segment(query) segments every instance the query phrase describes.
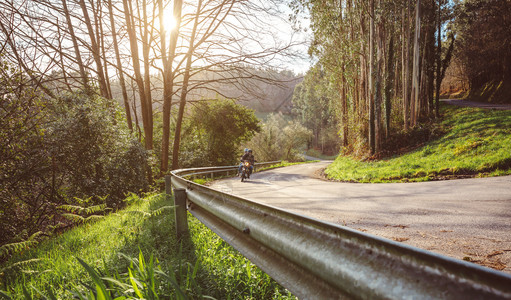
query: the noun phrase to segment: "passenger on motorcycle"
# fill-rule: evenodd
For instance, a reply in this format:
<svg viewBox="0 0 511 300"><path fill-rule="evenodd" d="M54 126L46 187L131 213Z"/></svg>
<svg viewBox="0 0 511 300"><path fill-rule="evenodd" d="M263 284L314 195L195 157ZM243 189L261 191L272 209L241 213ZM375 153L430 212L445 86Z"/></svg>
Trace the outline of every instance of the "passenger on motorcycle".
<svg viewBox="0 0 511 300"><path fill-rule="evenodd" d="M248 160L250 163L250 175L252 172L254 167L255 159L252 153L253 153L251 149L249 149L245 148L244 154L241 158L240 161L241 161L240 165L239 163L238 174L241 174L241 170L243 165L243 161Z"/></svg>

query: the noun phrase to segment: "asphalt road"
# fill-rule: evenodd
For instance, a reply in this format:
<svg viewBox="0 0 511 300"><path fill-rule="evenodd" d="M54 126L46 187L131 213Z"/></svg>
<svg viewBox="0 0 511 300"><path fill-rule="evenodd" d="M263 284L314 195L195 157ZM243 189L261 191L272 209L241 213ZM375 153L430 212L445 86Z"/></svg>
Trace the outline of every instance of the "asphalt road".
<svg viewBox="0 0 511 300"><path fill-rule="evenodd" d="M330 162L320 162L275 169L253 174L250 181L241 183L239 177L216 181L211 184L213 188L314 218L338 224L455 258L468 260L509 273L511 273L511 176L414 183L367 184L331 182L320 178L320 172Z"/></svg>

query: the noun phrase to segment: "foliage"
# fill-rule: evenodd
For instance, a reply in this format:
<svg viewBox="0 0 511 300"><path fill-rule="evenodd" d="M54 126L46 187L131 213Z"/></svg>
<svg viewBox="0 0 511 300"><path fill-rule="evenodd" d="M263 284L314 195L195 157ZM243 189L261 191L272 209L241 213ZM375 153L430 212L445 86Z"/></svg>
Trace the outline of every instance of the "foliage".
<svg viewBox="0 0 511 300"><path fill-rule="evenodd" d="M293 113L298 115L300 121L304 126L312 131L312 142L308 148L319 148L324 152L336 153L339 149L340 143L337 126L339 121L336 116L338 115L337 108L337 101L333 101L334 96L329 88L330 85L326 73L319 63L307 72L302 82L296 86L293 96Z"/></svg>
<svg viewBox="0 0 511 300"><path fill-rule="evenodd" d="M122 112L113 101L86 94L69 94L56 99L45 99L37 91L27 75L0 61L3 67L0 68L0 136L5 143L1 142L0 151L0 240L0 245L21 242L36 232L43 231L46 235L69 224L58 207L62 205L76 205L78 198L90 199L86 206L102 205L106 203L108 207L116 209L121 205L125 193L129 191L137 192L146 189L145 172L146 159L145 152L141 146L131 135L122 119Z"/></svg>
<svg viewBox="0 0 511 300"><path fill-rule="evenodd" d="M36 172L40 158L35 155L40 153L43 146L44 129L41 127L45 125L44 112L44 101L36 91L27 76L3 60L0 55L0 141L0 199L0 245L22 241L39 230L35 228L29 232L25 232L21 238L17 239L12 238L21 233L20 229L26 227L19 221L32 211L22 201L30 202L30 198L37 197L36 192L32 193L32 187L37 188L36 184L28 180L22 180L30 172ZM20 211L20 205L28 208Z"/></svg>
<svg viewBox="0 0 511 300"><path fill-rule="evenodd" d="M253 139L246 145L253 150L257 160L262 161L287 160L290 161L304 160L301 154L306 146L311 137L311 132L297 121L286 121L281 114L273 114L268 117L267 121L263 124L261 132L255 135Z"/></svg>
<svg viewBox="0 0 511 300"><path fill-rule="evenodd" d="M49 105L53 118L47 130L48 142L55 147L48 147L48 155L52 158L53 162L66 170L65 185L68 194L78 197L98 197L108 195L107 202L109 207L117 208L129 188L132 192L146 189L145 177L146 155L140 144L133 139L122 120L122 113L112 100L108 100L98 97L90 97L83 94L75 94L62 97Z"/></svg>
<svg viewBox="0 0 511 300"><path fill-rule="evenodd" d="M327 168L325 172L330 178L343 181L366 182L397 182L422 181L479 176L490 176L511 174L511 111L496 111L471 108L443 107L443 113L446 117L441 125L447 133L441 137L411 152L393 158L370 161L361 161L345 156L339 156L332 165Z"/></svg>
<svg viewBox="0 0 511 300"><path fill-rule="evenodd" d="M457 7L456 29L458 37L457 40L456 56L462 61L464 72L468 78L470 89L476 90L480 88L485 84L491 82L499 82L507 78L509 84L511 57L511 21L509 17L511 14L511 3L508 1L499 1L467 0Z"/></svg>
<svg viewBox="0 0 511 300"><path fill-rule="evenodd" d="M24 260L35 259L39 260L30 273L10 272L5 272L0 279L2 283L1 288L14 295L22 295L23 286L27 287L32 294L31 286L40 291L45 291L47 286L52 287L55 294L60 299L71 298L66 289L73 290L76 284L84 278L86 272L82 265L74 258L79 257L95 268L102 266L103 272L108 272L124 274L131 262L116 253L121 252L129 256L136 256L141 249L144 254L148 251L159 257L164 257L177 250L176 244L171 241L163 242L170 232L173 225L172 214L152 214L160 209L169 205L170 199L161 195L148 195L145 199L131 193L127 201L132 204L122 214L118 213L111 214L94 223L84 224L55 237L40 243L38 247L31 249L13 257L6 265L12 265ZM139 214L127 213L131 211L141 211L150 214L143 217Z"/></svg>
<svg viewBox="0 0 511 300"><path fill-rule="evenodd" d="M242 143L249 140L255 133L260 130L259 123L253 111L230 100L217 100L215 101L198 103L192 110L190 117L185 125L183 136L182 148L180 152L182 167L212 166L231 165L235 164L239 155L239 148Z"/></svg>
<svg viewBox="0 0 511 300"><path fill-rule="evenodd" d="M191 235L192 241L177 242L174 238L174 216L171 206L171 198L163 194L151 194L141 198L132 192L126 200L129 205L127 209L109 215L95 223L79 226L41 243L38 247L17 255L9 261L8 266L23 260L32 260L32 272L6 271L0 278L0 290L5 290L2 295L16 299L45 297L58 299L85 298L98 299L100 295L130 299L194 299L205 298L209 295L222 299L235 299L251 297L255 299L287 299L292 298L288 292L210 231L196 219L190 219ZM156 213L162 209L171 211L163 213Z"/></svg>
<svg viewBox="0 0 511 300"><path fill-rule="evenodd" d="M438 42L434 39L451 27L444 26L449 20L449 14L452 4L447 1L404 1L400 0L386 1L375 0L367 1L356 0L342 1L294 0L290 2L296 16L308 11L312 36L309 54L317 59L317 65L307 74L303 85L296 89L295 105L302 116L313 113L316 118L306 118L306 122L318 122L322 125L307 125L316 135L319 128L330 134L322 134L328 147L335 148L328 153L335 153L339 147L332 147L340 144L342 152L365 157L385 151L386 142L393 133L413 127L430 120L436 115L439 102L434 100L434 86L440 84L442 69L434 66L446 66L450 56L448 51L441 51L442 39ZM335 144L334 130L341 139ZM324 123L328 119L321 113L330 116L329 127ZM314 147L325 149L316 142Z"/></svg>
<svg viewBox="0 0 511 300"><path fill-rule="evenodd" d="M196 249L196 256L200 257L202 266L207 270L209 274L214 280L218 288L215 293L211 295L220 299L296 299L292 294L277 283L265 273L244 257L237 251L227 244L218 236L195 219L190 222L191 237Z"/></svg>

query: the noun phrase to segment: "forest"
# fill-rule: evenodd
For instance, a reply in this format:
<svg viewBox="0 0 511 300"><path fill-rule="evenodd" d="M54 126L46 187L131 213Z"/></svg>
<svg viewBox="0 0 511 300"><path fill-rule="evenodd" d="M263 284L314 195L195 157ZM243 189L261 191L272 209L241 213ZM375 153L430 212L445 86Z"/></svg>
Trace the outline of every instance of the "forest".
<svg viewBox="0 0 511 300"><path fill-rule="evenodd" d="M126 196L161 188L162 177L171 170L186 167L235 164L244 147L253 148L259 160L299 160L307 147L329 155L350 155L362 160L374 160L396 154L432 138L431 125L441 119L440 102L441 97L468 97L482 101L511 102L511 1L459 0L287 0L231 0L193 1L173 0L3 0L0 7L0 262L24 244L57 234L97 216L124 208ZM283 23L310 37L307 54L301 53L302 41L281 32ZM303 59L307 55L314 64L303 76L290 70L292 63ZM260 121L254 109L266 116Z"/></svg>
<svg viewBox="0 0 511 300"><path fill-rule="evenodd" d="M510 1L485 1L475 0L457 1L435 0L403 1L312 1L303 0L293 2L296 15L305 14L310 15L310 29L312 36L309 54L318 60L295 90L293 101L294 108L302 123L314 132L313 146L322 150L336 153L340 145L341 152L360 158L378 158L400 153L414 143L421 144L430 138L428 126L440 118L439 107L440 97L469 97L478 101L511 102L511 89L509 63L511 55L510 40Z"/></svg>

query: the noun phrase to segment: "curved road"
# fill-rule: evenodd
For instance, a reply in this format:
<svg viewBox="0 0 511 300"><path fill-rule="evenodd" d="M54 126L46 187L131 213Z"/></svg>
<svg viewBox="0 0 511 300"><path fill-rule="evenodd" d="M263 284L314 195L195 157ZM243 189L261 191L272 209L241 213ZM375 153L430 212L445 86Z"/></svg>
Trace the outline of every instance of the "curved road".
<svg viewBox="0 0 511 300"><path fill-rule="evenodd" d="M346 226L355 229L456 258L468 260L509 273L511 273L511 176L413 183L366 184L333 182L324 180L318 175L330 162L320 162L275 169L253 174L248 182L241 183L239 178L226 179L213 182L210 187L226 192L318 219Z"/></svg>

